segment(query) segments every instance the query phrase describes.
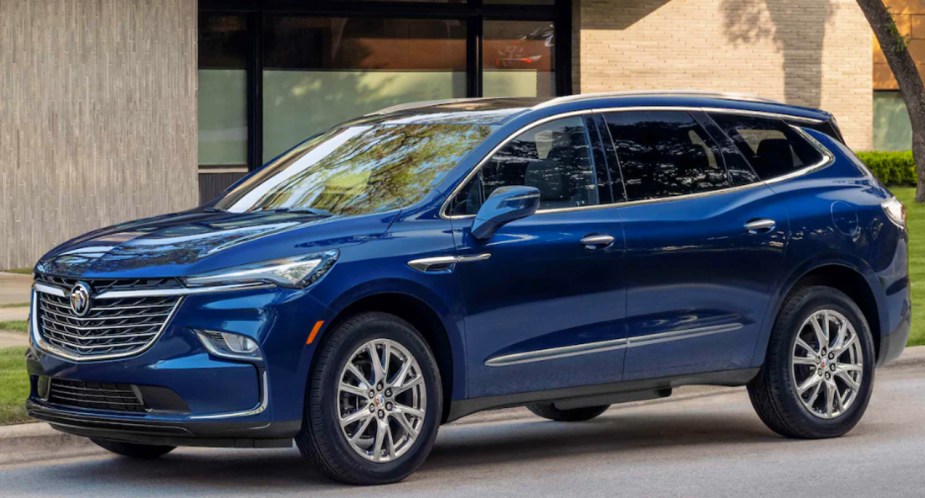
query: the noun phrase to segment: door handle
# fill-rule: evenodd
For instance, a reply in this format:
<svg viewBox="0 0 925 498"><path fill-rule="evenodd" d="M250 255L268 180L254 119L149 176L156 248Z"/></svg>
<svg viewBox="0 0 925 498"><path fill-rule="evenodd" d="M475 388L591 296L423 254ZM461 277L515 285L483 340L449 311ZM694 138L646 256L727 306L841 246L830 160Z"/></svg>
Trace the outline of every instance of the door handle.
<svg viewBox="0 0 925 498"><path fill-rule="evenodd" d="M750 234L754 234L765 233L770 231L774 229L776 225L775 221L771 219L754 219L746 223L744 227Z"/></svg>
<svg viewBox="0 0 925 498"><path fill-rule="evenodd" d="M612 245L615 239L611 236L606 234L595 234L591 235L588 235L582 238L580 243L590 249L606 247Z"/></svg>

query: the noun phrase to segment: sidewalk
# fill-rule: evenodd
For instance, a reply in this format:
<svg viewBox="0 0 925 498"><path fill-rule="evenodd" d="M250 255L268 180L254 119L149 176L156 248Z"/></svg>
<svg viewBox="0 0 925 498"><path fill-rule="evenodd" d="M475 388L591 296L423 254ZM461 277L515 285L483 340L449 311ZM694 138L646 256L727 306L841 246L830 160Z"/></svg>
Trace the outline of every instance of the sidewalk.
<svg viewBox="0 0 925 498"><path fill-rule="evenodd" d="M86 438L68 435L55 430L45 423L30 423L0 427L0 465L23 463L40 460L68 458L96 454L105 455L105 451L96 446ZM685 386L674 390L674 394L667 398L614 405L614 409L625 409L654 404L669 403L690 399L724 394L744 390L744 387ZM514 421L537 418L524 408L512 408L478 413L452 423L454 425L463 425ZM891 369L913 368L925 365L925 346L907 348L901 358L882 368Z"/></svg>

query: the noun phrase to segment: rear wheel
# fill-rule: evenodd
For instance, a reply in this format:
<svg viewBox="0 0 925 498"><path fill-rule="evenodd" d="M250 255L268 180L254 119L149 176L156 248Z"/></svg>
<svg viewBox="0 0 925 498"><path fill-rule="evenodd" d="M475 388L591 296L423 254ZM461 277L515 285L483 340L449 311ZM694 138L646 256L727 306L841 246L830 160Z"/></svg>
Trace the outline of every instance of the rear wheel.
<svg viewBox="0 0 925 498"><path fill-rule="evenodd" d="M870 330L862 312L848 296L834 288L822 286L810 286L798 290L789 297L781 311L769 342L766 360L758 376L747 385L751 401L759 416L770 429L786 437L803 438L823 438L840 436L851 430L864 414L872 392L875 358Z"/></svg>
<svg viewBox="0 0 925 498"><path fill-rule="evenodd" d="M440 374L435 360L428 346L413 326L396 316L378 312L369 312L352 317L337 326L319 352L311 376L302 429L296 438L299 450L330 478L352 484L382 484L400 481L417 469L427 457L434 443L442 412L442 392Z"/></svg>
<svg viewBox="0 0 925 498"><path fill-rule="evenodd" d="M105 449L113 453L132 458L145 460L157 458L166 454L175 449L175 446L148 445L120 442L96 438L90 438L92 442Z"/></svg>
<svg viewBox="0 0 925 498"><path fill-rule="evenodd" d="M610 405L595 406L570 409L560 409L550 402L543 404L532 404L527 406L528 410L536 415L550 420L571 422L586 421L594 418L602 414L608 409Z"/></svg>

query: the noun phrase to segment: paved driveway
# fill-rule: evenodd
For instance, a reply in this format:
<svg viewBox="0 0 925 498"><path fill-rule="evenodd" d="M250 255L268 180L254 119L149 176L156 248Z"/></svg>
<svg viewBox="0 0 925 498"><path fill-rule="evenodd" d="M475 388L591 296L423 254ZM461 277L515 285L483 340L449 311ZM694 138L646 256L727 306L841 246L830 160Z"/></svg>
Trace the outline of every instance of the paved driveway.
<svg viewBox="0 0 925 498"><path fill-rule="evenodd" d="M180 449L160 461L142 462L121 459L102 454L46 463L0 467L0 495L78 496L255 495L311 493L315 496L443 496L478 497L502 495L557 496L714 496L779 495L825 498L848 496L922 496L925 491L925 367L919 366L878 371L877 387L867 416L853 432L840 439L820 441L784 440L767 431L754 414L743 390L732 390L718 395L626 408L614 408L595 421L577 424L556 423L522 416L511 421L452 425L442 428L435 450L423 468L404 483L375 489L344 487L324 480L292 450L242 450Z"/></svg>

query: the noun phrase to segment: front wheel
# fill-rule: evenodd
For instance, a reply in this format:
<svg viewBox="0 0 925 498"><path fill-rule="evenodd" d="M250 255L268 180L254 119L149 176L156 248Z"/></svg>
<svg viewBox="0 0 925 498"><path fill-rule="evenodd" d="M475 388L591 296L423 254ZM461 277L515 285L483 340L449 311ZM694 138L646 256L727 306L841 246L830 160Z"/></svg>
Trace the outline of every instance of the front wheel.
<svg viewBox="0 0 925 498"><path fill-rule="evenodd" d="M92 442L105 449L113 453L130 458L146 460L157 458L166 454L175 449L175 446L150 445L139 444L120 442L96 438L90 438Z"/></svg>
<svg viewBox="0 0 925 498"><path fill-rule="evenodd" d="M386 313L369 312L357 315L343 322L330 332L330 338L318 353L311 375L302 429L295 439L300 451L328 477L349 484L384 484L400 481L412 473L423 463L433 446L442 413L442 390L440 373L432 352L417 330L401 318Z"/></svg>
<svg viewBox="0 0 925 498"><path fill-rule="evenodd" d="M772 331L765 362L756 378L749 383L748 390L751 401L759 417L770 429L786 437L813 439L841 436L851 430L864 414L872 392L875 358L870 329L861 310L847 295L836 289L823 286L810 286L798 290L788 298Z"/></svg>

